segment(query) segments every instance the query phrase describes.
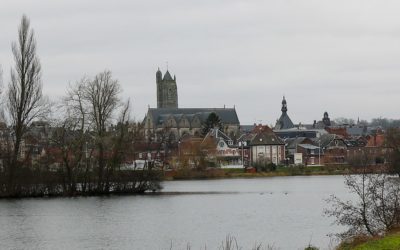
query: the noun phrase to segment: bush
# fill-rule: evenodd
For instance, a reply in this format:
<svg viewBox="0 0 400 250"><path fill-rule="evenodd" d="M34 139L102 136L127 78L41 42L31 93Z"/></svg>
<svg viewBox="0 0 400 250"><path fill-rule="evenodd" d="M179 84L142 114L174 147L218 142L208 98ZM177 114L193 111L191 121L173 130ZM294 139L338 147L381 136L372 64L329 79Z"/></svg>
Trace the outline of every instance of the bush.
<svg viewBox="0 0 400 250"><path fill-rule="evenodd" d="M265 172L276 171L277 167L277 165L271 162L267 163L268 162L260 162L262 161L255 163L254 166L257 170L257 172Z"/></svg>
<svg viewBox="0 0 400 250"><path fill-rule="evenodd" d="M325 210L325 214L336 219L336 224L348 227L347 231L336 235L343 239L359 236L379 236L400 226L400 184L399 179L386 174L368 174L364 173L357 175L349 175L345 176L345 184L349 191L357 196L354 200L341 200L337 197L333 195L326 201L332 206Z"/></svg>

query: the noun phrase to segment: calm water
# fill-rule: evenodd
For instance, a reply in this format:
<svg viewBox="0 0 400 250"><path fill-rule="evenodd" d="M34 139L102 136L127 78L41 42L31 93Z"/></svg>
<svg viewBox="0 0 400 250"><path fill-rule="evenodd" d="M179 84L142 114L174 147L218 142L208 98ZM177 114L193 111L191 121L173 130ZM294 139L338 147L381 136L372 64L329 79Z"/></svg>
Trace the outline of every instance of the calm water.
<svg viewBox="0 0 400 250"><path fill-rule="evenodd" d="M186 192L191 191L196 193L181 194L109 197L33 199L13 200L0 200L0 249L171 249L186 249L188 242L192 249L217 249L228 234L235 236L242 249L249 249L257 243L273 245L279 249L300 249L310 242L322 249L328 249L331 242L327 234L343 230L331 225L332 219L323 216L323 210L326 206L324 199L333 193L342 198L351 198L345 189L342 176L315 176L313 177L280 177L257 179L239 179L165 182L163 192Z"/></svg>

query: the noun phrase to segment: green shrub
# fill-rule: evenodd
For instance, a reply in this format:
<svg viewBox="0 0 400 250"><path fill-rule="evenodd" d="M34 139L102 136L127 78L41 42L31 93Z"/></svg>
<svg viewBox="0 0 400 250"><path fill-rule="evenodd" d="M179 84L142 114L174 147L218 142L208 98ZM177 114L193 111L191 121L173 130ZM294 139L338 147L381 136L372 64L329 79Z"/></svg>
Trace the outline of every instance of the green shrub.
<svg viewBox="0 0 400 250"><path fill-rule="evenodd" d="M277 165L271 162L260 161L254 164L255 169L256 167L257 172L265 172L276 171L277 167Z"/></svg>

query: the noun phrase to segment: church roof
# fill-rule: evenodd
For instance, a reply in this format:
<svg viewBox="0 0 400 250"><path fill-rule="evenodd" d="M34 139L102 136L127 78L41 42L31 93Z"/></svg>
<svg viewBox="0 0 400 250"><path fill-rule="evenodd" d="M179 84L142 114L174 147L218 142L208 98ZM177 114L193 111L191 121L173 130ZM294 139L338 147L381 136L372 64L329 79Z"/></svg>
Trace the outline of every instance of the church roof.
<svg viewBox="0 0 400 250"><path fill-rule="evenodd" d="M153 120L159 124L161 124L165 117L171 115L177 118L181 117L184 115L189 118L197 116L201 122L204 122L212 112L216 113L220 119L223 124L235 124L239 125L240 123L235 109L231 108L149 108L148 113L152 116Z"/></svg>
<svg viewBox="0 0 400 250"><path fill-rule="evenodd" d="M172 81L173 81L173 79L170 74L168 70L167 70L164 76L163 80Z"/></svg>
<svg viewBox="0 0 400 250"><path fill-rule="evenodd" d="M275 129L287 129L294 128L294 125L290 118L287 114L286 112L282 112L282 114L276 124Z"/></svg>
<svg viewBox="0 0 400 250"><path fill-rule="evenodd" d="M282 107L281 109L282 113L274 128L276 130L287 129L294 128L294 124L293 123L287 114L287 103L284 95L283 98L282 103Z"/></svg>

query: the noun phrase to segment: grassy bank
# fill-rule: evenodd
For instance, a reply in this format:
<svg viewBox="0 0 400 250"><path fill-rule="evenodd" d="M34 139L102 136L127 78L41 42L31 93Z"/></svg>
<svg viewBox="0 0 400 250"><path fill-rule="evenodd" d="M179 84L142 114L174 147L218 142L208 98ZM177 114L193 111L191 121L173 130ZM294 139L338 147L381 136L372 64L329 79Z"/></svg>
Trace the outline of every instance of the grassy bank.
<svg viewBox="0 0 400 250"><path fill-rule="evenodd" d="M349 173L349 166L345 165L335 165L333 166L313 166L301 167L297 166L289 167L277 167L276 171L261 172L257 172L253 173L247 172L243 169L228 169L210 168L206 170L201 171L189 169L174 171L165 175L165 180L173 180L196 179L207 179L230 178L245 178L264 177L287 176L301 176L324 175L341 175Z"/></svg>
<svg viewBox="0 0 400 250"><path fill-rule="evenodd" d="M249 173L245 173L243 170L237 171L239 169L230 170L232 169L226 169L226 174L231 177L262 177L285 176L296 176L319 175L340 175L348 173L348 166L338 165L340 166L313 166L301 167L297 166L289 167L277 167L276 171L263 172Z"/></svg>
<svg viewBox="0 0 400 250"><path fill-rule="evenodd" d="M378 238L357 238L352 241L354 242L348 243L342 243L338 248L338 250L396 250L400 249L400 232L394 232L396 233L391 233L384 237Z"/></svg>

